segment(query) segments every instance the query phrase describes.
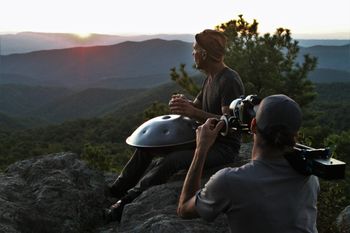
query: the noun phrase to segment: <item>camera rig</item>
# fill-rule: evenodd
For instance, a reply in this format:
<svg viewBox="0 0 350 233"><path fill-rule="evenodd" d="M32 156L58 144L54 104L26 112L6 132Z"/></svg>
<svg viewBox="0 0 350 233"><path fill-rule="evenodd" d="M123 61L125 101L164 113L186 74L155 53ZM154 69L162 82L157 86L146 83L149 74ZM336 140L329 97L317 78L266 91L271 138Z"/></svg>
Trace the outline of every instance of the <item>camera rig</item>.
<svg viewBox="0 0 350 233"><path fill-rule="evenodd" d="M293 151L284 155L287 160L294 169L301 174L306 175L315 175L321 178L330 180L339 179L344 179L345 175L345 169L346 163L333 158L330 148L314 148L301 144L297 143L294 147ZM250 124L255 115L257 108L261 101L261 99L255 95L250 95L238 98L231 102L229 107L232 111L232 115L224 115L219 119L225 123L225 125L220 133L225 136L234 131L250 133Z"/></svg>

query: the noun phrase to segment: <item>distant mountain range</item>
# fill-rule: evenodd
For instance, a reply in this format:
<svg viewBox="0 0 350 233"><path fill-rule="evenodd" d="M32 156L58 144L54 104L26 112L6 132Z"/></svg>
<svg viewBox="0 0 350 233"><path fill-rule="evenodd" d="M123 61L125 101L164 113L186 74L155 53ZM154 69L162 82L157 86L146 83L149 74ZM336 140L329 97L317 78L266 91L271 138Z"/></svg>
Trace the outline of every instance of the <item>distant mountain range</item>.
<svg viewBox="0 0 350 233"><path fill-rule="evenodd" d="M37 51L23 54L13 54L4 56L0 56L0 84L6 84L10 83L15 84L71 87L83 89L92 87L125 89L136 88L142 88L153 87L170 81L169 74L170 69L183 63L187 65L187 68L190 74L194 74L196 71L192 69L193 60L192 53L192 43L177 40L171 41L156 39L137 42L124 42L113 45L85 47ZM349 80L350 66L350 44L340 46L323 46L301 47L297 61L303 63L303 55L309 54L318 58L317 69L328 70L325 73L317 72L317 76L314 74L312 80L316 82L323 82L328 81L332 82Z"/></svg>
<svg viewBox="0 0 350 233"><path fill-rule="evenodd" d="M176 40L151 39L146 41L134 42L130 41L112 45L91 46L37 51L23 54L15 54L0 56L0 123L11 125L15 128L61 122L72 119L98 117L114 112L116 116L121 115L140 113L153 102L158 101L166 103L172 93L182 91L175 83L170 80L170 69L183 63L187 65L186 69L192 76L199 73L193 70L192 43ZM309 54L318 58L317 69L310 73L309 79L316 83L326 83L345 82L350 83L350 44L338 46L323 46L301 47L297 61L303 63L303 54Z"/></svg>
<svg viewBox="0 0 350 233"><path fill-rule="evenodd" d="M119 44L106 46L81 47L65 49L49 50L32 52L24 54L13 54L0 57L0 84L9 83L54 86L77 87L83 88L92 87L110 87L123 89L124 88L130 88L132 82L132 88L149 87L170 81L169 77L170 69L183 63L187 65L190 73L196 72L191 68L193 63L192 52L192 43L180 41L169 41L158 39L153 39L140 42L124 42Z"/></svg>
<svg viewBox="0 0 350 233"><path fill-rule="evenodd" d="M350 44L346 44L348 45L336 46L323 46L317 45L319 46L305 47L301 47L300 53L298 59L300 61L303 55L308 54L318 58L317 68L320 69L334 69L346 71L350 72Z"/></svg>
<svg viewBox="0 0 350 233"><path fill-rule="evenodd" d="M165 34L143 35L137 35L125 36L115 35L93 34L85 38L80 37L77 35L65 33L50 33L28 32L22 32L15 34L0 34L0 55L6 55L18 53L26 53L34 51L68 48L77 47L86 47L104 45L111 45L129 41L143 41L153 39L175 40L179 40L192 43L194 40L194 35L190 34ZM310 39L295 39L299 41L299 45L303 47L309 47L317 45L337 46L349 44L350 40Z"/></svg>
<svg viewBox="0 0 350 233"><path fill-rule="evenodd" d="M298 44L299 46L304 47L321 46L340 46L350 44L350 39L346 40L342 39L295 39L299 42Z"/></svg>
<svg viewBox="0 0 350 233"><path fill-rule="evenodd" d="M129 41L143 41L153 39L175 40L179 40L192 43L194 36L190 34L165 34L143 35L124 36L114 35L92 34L85 38L80 37L77 35L65 33L49 33L27 32L22 32L15 34L0 34L0 55L6 55L18 53L26 53L34 51L58 49L78 47L87 47L105 45L111 45Z"/></svg>

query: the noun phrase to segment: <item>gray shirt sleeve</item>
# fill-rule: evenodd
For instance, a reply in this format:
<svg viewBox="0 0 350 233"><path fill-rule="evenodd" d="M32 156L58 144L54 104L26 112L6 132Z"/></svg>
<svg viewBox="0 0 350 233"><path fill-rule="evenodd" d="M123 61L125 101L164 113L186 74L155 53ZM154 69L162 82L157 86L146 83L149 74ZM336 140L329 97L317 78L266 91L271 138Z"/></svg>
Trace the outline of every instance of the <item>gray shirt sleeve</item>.
<svg viewBox="0 0 350 233"><path fill-rule="evenodd" d="M221 106L229 106L233 100L243 95L244 95L244 91L239 79L235 76L224 76L220 81L220 88L221 102Z"/></svg>
<svg viewBox="0 0 350 233"><path fill-rule="evenodd" d="M225 212L230 205L230 201L225 194L225 189L227 188L226 181L226 173L227 169L222 169L212 176L203 189L199 190L196 194L196 200L195 205L197 213L204 219L207 221L213 221L220 213Z"/></svg>

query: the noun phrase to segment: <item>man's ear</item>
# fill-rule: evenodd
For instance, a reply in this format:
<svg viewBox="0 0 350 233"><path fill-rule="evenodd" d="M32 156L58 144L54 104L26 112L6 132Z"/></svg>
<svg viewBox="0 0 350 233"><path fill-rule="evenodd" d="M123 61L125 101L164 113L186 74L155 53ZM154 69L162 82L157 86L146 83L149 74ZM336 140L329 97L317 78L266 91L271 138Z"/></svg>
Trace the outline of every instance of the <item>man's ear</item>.
<svg viewBox="0 0 350 233"><path fill-rule="evenodd" d="M205 60L206 60L207 56L207 52L206 51L202 51L201 56L202 54L202 59Z"/></svg>
<svg viewBox="0 0 350 233"><path fill-rule="evenodd" d="M251 124L250 129L252 133L256 134L257 126L256 122L256 118L253 118L251 122Z"/></svg>

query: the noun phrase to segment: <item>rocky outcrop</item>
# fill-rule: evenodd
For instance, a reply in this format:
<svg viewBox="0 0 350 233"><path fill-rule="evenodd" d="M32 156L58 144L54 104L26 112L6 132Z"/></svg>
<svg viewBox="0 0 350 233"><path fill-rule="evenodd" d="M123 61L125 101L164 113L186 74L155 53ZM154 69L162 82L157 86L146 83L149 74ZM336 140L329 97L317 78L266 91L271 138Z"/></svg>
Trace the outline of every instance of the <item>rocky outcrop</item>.
<svg viewBox="0 0 350 233"><path fill-rule="evenodd" d="M67 233L80 232L87 232L102 222L101 208L105 199L104 196L104 177L102 173L88 168L85 163L81 161L77 155L69 153L60 153L18 162L8 167L4 174L0 174L0 232L3 233L31 232L35 233L48 232L63 232Z"/></svg>
<svg viewBox="0 0 350 233"><path fill-rule="evenodd" d="M209 232L213 233L220 232L227 232L227 225L223 216L219 217L214 223L208 223L200 219L192 220L182 220L176 214L176 208L184 177L186 171L180 171L171 182L153 187L146 191L133 202L126 206L121 223L115 222L105 226L102 215L102 209L110 204L112 200L108 200L104 194L104 188L107 182L115 178L115 174L107 175L95 170L90 169L75 153L59 153L21 161L13 164L0 176L0 233L59 233L94 232L99 233L118 232L122 233L133 232Z"/></svg>
<svg viewBox="0 0 350 233"><path fill-rule="evenodd" d="M176 208L184 177L187 172L181 171L166 184L155 186L146 191L125 208L121 223L103 224L102 209L110 204L112 200L107 199L104 194L104 188L107 182L113 180L116 174L107 174L91 169L87 165L78 155L71 153L58 153L34 158L17 162L8 167L6 171L0 175L0 233L76 233L84 232L107 233L118 232L122 233L131 232L165 232L169 233L176 232L208 232L212 233L227 232L228 228L224 216L218 217L214 223L208 223L200 219L190 220L183 220L176 215ZM215 171L215 169L208 172L202 183ZM243 146L242 150L243 154L250 150L248 146Z"/></svg>
<svg viewBox="0 0 350 233"><path fill-rule="evenodd" d="M349 205L341 212L337 218L336 224L340 233L350 233L350 205Z"/></svg>
<svg viewBox="0 0 350 233"><path fill-rule="evenodd" d="M227 232L228 230L227 224L223 216L219 217L214 223L208 223L200 219L188 220L184 220L176 216L176 209L177 203L182 186L182 181L175 182L153 187L145 192L136 200L127 206L123 215L122 220L118 228L118 232L122 233L135 232L142 232L147 233L156 232L179 233L177 232L186 233L197 233L202 232L219 233Z"/></svg>
<svg viewBox="0 0 350 233"><path fill-rule="evenodd" d="M219 216L212 224L199 219L187 220L179 218L176 214L177 203L186 172L182 171L173 176L168 183L150 188L131 203L125 207L121 223L114 222L107 225L103 222L102 209L117 200L111 200L104 196L105 185L115 179L116 174L104 174L99 171L91 169L82 161L78 155L70 153L58 153L17 162L8 167L4 173L0 173L0 233L83 233L87 232L94 233L164 233L208 233L219 233L228 232L228 227L224 215ZM350 205L342 211L337 220L339 232L350 233ZM244 144L241 149L241 159L246 160L249 156L251 149L251 144ZM219 168L217 168L206 172L203 183Z"/></svg>
<svg viewBox="0 0 350 233"><path fill-rule="evenodd" d="M107 174L91 169L82 161L78 155L71 153L58 153L17 162L8 167L6 171L0 175L0 233L118 233L132 233L136 232L147 233L155 233L160 232L175 233L179 232L184 233L221 233L229 231L225 218L222 214L211 224L200 219L186 220L179 218L176 214L176 208L186 171L181 171L174 175L168 183L152 187L143 193L131 203L125 207L121 223L114 222L107 225L103 222L102 210L116 200L109 199L104 195L105 185L115 179L116 174ZM337 223L339 232L350 232L350 205L338 216ZM240 155L242 160L246 160L249 156L251 149L251 144L243 144ZM204 184L210 176L219 168L207 171L202 181Z"/></svg>
<svg viewBox="0 0 350 233"><path fill-rule="evenodd" d="M79 233L83 232L98 233L132 233L136 232L147 233L165 232L170 233L207 233L221 233L229 231L225 218L222 214L211 224L200 219L186 220L179 218L176 214L176 208L186 171L181 171L174 175L168 183L152 187L143 193L131 203L125 207L121 223L114 222L107 225L103 222L102 210L116 200L109 199L104 195L105 185L115 179L116 174L107 174L91 169L82 161L78 155L71 153L58 153L21 161L11 165L4 173L0 174L0 233ZM338 217L338 226L341 232L349 232L349 206ZM241 160L245 160L250 156L251 144L243 144L241 150ZM204 183L218 168L207 171L202 181Z"/></svg>

